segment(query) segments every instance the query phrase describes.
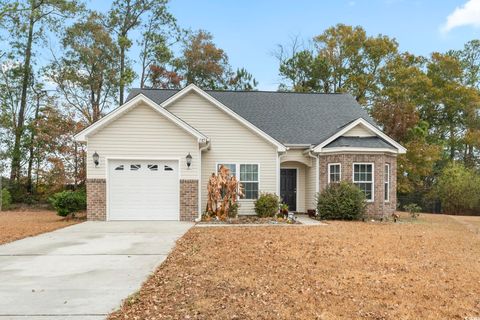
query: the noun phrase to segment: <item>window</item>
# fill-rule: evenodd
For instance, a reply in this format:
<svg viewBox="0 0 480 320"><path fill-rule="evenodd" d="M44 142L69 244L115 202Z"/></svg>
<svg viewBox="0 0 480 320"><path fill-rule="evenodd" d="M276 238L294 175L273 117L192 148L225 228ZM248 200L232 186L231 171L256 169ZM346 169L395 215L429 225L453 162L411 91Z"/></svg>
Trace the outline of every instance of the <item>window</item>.
<svg viewBox="0 0 480 320"><path fill-rule="evenodd" d="M341 164L335 163L331 163L333 164L328 164L328 183L335 183L340 182L341 178Z"/></svg>
<svg viewBox="0 0 480 320"><path fill-rule="evenodd" d="M130 170L132 171L136 171L140 169L141 167L141 165L139 164L131 164L130 166Z"/></svg>
<svg viewBox="0 0 480 320"><path fill-rule="evenodd" d="M371 202L374 200L373 189L373 163L353 163L353 180L354 184L360 188L364 193L367 201Z"/></svg>
<svg viewBox="0 0 480 320"><path fill-rule="evenodd" d="M156 165L153 165L151 164L147 166L149 170L154 171L158 171L158 165L154 164Z"/></svg>
<svg viewBox="0 0 480 320"><path fill-rule="evenodd" d="M258 164L249 164L227 163L217 164L217 172L222 165L228 168L232 176L235 176L242 186L244 195L241 199L257 199L259 191L259 178L258 174L259 166Z"/></svg>
<svg viewBox="0 0 480 320"><path fill-rule="evenodd" d="M389 164L385 164L384 171L384 200L385 202L389 202L389 195L390 187L389 189L390 181L390 166Z"/></svg>
<svg viewBox="0 0 480 320"><path fill-rule="evenodd" d="M173 168L167 165L164 165L164 171L173 171Z"/></svg>
<svg viewBox="0 0 480 320"><path fill-rule="evenodd" d="M221 166L222 166L222 165L230 170L230 175L232 176L236 176L236 164L218 164L217 167L217 171L219 171Z"/></svg>
<svg viewBox="0 0 480 320"><path fill-rule="evenodd" d="M123 171L124 169L124 165L120 165L118 166L113 170L119 171Z"/></svg>
<svg viewBox="0 0 480 320"><path fill-rule="evenodd" d="M258 164L240 164L240 182L244 189L244 199L258 199Z"/></svg>

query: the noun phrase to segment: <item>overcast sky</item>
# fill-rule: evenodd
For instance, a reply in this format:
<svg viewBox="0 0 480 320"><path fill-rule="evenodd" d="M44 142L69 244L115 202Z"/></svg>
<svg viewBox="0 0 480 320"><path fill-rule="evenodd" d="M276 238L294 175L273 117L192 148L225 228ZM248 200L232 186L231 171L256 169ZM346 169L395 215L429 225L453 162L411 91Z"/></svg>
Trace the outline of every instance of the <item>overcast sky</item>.
<svg viewBox="0 0 480 320"><path fill-rule="evenodd" d="M233 67L244 67L254 75L259 82L259 90L276 90L280 80L278 74L278 63L272 54L278 44L288 43L290 38L298 35L307 40L320 33L327 28L338 23L363 26L369 35L383 34L395 38L399 42L401 50L421 55L427 55L434 51L444 52L449 49L460 49L466 41L480 38L480 0L417 0L340 0L334 1L275 0L171 0L169 4L170 10L178 20L179 25L185 28L209 30L213 35L215 43L227 52ZM90 0L89 6L102 11L108 10L109 2ZM130 57L135 58L136 50L134 48ZM134 85L139 85L137 80Z"/></svg>

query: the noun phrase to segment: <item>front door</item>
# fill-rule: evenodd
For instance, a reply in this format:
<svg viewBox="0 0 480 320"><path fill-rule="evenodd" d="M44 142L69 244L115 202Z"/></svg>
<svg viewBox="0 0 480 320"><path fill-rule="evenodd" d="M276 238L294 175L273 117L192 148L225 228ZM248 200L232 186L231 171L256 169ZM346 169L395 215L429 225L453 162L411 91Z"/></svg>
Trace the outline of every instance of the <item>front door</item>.
<svg viewBox="0 0 480 320"><path fill-rule="evenodd" d="M280 194L283 203L286 203L289 207L289 211L296 211L296 206L297 174L297 169L281 169L280 177L281 181L280 186Z"/></svg>

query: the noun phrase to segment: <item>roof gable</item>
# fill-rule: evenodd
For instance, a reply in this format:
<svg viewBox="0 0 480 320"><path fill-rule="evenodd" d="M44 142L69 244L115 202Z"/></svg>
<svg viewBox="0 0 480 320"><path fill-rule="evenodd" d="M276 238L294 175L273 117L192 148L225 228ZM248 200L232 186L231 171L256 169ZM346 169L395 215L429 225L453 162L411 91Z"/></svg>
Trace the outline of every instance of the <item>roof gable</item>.
<svg viewBox="0 0 480 320"><path fill-rule="evenodd" d="M166 110L141 93L130 99L124 104L111 112L93 124L89 126L74 136L76 141L86 141L88 137L94 134L109 124L113 122L127 112L140 105L145 105L150 107L175 124L198 139L199 142L207 142L209 138L185 122Z"/></svg>

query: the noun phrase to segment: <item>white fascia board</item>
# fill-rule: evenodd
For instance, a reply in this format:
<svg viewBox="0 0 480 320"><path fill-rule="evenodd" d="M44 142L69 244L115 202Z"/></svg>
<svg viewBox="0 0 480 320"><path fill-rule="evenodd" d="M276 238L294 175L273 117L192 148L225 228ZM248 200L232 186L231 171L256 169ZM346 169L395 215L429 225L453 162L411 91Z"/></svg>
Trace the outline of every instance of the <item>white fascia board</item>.
<svg viewBox="0 0 480 320"><path fill-rule="evenodd" d="M367 153L389 153L396 154L400 153L396 150L388 148L371 148L349 147L335 147L333 148L326 148L321 150L320 152L321 154L332 153L348 152Z"/></svg>
<svg viewBox="0 0 480 320"><path fill-rule="evenodd" d="M374 133L392 145L398 150L396 153L402 154L406 153L406 148L405 148L397 142L388 136L375 126L371 124L363 118L359 118L348 125L344 127L336 133L318 145L314 148L314 152L322 152L326 151L322 148L324 147L339 137L344 135L347 132L356 126L360 124L364 125L366 127ZM370 149L368 148L356 148L359 149ZM332 147L328 149L333 149ZM376 148L371 148L374 149Z"/></svg>
<svg viewBox="0 0 480 320"><path fill-rule="evenodd" d="M164 101L161 105L164 108L168 108L168 106L188 93L192 91L196 92L201 96L232 117L254 132L262 137L277 147L277 151L282 152L288 149L281 143L254 125L214 98L206 92L195 85L191 84L186 87L178 92L168 99Z"/></svg>
<svg viewBox="0 0 480 320"><path fill-rule="evenodd" d="M198 143L204 143L208 141L208 137L203 134L193 127L167 110L166 110L141 93L136 96L118 108L109 113L93 124L83 130L74 136L74 140L81 142L87 141L88 136L93 134L103 127L119 118L122 115L139 104L145 104L151 107L156 111L198 139Z"/></svg>

